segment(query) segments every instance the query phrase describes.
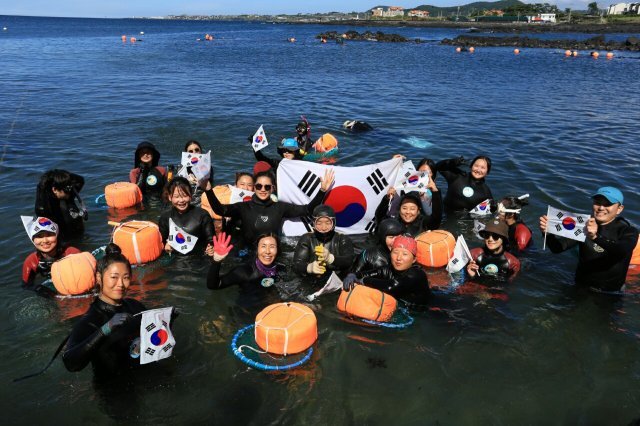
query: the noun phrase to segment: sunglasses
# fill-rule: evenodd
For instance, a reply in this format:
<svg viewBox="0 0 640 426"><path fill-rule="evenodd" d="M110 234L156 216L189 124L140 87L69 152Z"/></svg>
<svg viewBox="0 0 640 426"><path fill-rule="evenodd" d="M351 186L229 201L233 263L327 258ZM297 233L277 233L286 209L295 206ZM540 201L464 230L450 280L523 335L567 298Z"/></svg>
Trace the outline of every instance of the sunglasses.
<svg viewBox="0 0 640 426"><path fill-rule="evenodd" d="M496 241L503 238L501 235L495 233L483 231L481 233L480 231L480 236L484 239L488 239L490 238Z"/></svg>
<svg viewBox="0 0 640 426"><path fill-rule="evenodd" d="M190 153L199 153L202 151L198 148L194 148L196 149L191 149L186 152Z"/></svg>
<svg viewBox="0 0 640 426"><path fill-rule="evenodd" d="M264 190L269 191L271 191L273 186L274 185L269 184L265 184L265 185L259 183L255 183L257 184L254 184L255 189L260 190L262 190L264 187Z"/></svg>

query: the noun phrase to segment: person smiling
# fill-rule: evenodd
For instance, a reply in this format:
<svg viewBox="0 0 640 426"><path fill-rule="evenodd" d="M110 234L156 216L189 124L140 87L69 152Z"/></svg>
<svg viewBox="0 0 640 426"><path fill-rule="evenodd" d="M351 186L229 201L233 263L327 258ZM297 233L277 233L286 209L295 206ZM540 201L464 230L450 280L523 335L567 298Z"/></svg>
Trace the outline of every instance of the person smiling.
<svg viewBox="0 0 640 426"><path fill-rule="evenodd" d="M445 178L448 184L448 188L444 200L444 204L445 210L449 212L456 211L471 210L480 203L488 199L493 199L491 191L485 181L486 176L490 173L492 164L491 159L483 155L479 155L472 160L469 174L458 167L465 163L464 157L460 157L453 159L443 160L437 163L436 168Z"/></svg>
<svg viewBox="0 0 640 426"><path fill-rule="evenodd" d="M129 174L129 181L138 185L144 195L160 194L165 184L167 173L166 168L158 165L160 158L160 153L152 143L144 141L137 146L134 156L134 167Z"/></svg>
<svg viewBox="0 0 640 426"><path fill-rule="evenodd" d="M479 279L484 281L488 278L494 281L506 281L515 277L520 269L520 261L508 251L509 231L507 223L501 219L492 219L480 233L480 235L484 240L484 246L479 248L472 249L470 253L472 258L466 268L468 276L476 281Z"/></svg>
<svg viewBox="0 0 640 426"><path fill-rule="evenodd" d="M590 288L594 290L611 292L623 289L632 254L638 240L638 230L632 226L620 215L624 209L624 197L621 191L613 186L600 187L592 197L592 216L587 222L585 231L586 239L582 242L561 237L551 234L547 234L546 241L548 247L554 253L559 253L576 246L580 247L578 261L575 273L575 282L577 286ZM540 217L539 225L541 232L546 233L549 218L545 215Z"/></svg>

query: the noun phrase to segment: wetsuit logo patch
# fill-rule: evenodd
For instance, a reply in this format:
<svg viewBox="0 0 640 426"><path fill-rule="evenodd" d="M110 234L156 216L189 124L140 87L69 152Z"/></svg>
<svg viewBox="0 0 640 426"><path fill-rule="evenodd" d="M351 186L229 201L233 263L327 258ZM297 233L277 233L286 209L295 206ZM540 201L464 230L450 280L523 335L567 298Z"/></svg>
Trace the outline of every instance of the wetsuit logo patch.
<svg viewBox="0 0 640 426"><path fill-rule="evenodd" d="M593 248L595 252L599 253L603 253L605 251L602 247L595 243L593 243Z"/></svg>
<svg viewBox="0 0 640 426"><path fill-rule="evenodd" d="M130 357L134 359L138 359L140 356L140 338L136 337L132 342L129 349L129 353Z"/></svg>
<svg viewBox="0 0 640 426"><path fill-rule="evenodd" d="M271 287L274 283L274 279L272 278L265 278L261 280L261 285L266 288Z"/></svg>
<svg viewBox="0 0 640 426"><path fill-rule="evenodd" d="M260 219L264 222L266 223L268 221L269 217L267 216L260 216Z"/></svg>
<svg viewBox="0 0 640 426"><path fill-rule="evenodd" d="M499 270L497 265L493 264L489 264L485 266L484 265L483 271L487 274L491 275L495 275L497 274Z"/></svg>
<svg viewBox="0 0 640 426"><path fill-rule="evenodd" d="M469 198L473 196L474 195L474 191L472 187L467 186L463 188L462 193L465 197Z"/></svg>
<svg viewBox="0 0 640 426"><path fill-rule="evenodd" d="M155 175L149 175L146 180L147 185L151 186L155 186L156 185L158 181Z"/></svg>

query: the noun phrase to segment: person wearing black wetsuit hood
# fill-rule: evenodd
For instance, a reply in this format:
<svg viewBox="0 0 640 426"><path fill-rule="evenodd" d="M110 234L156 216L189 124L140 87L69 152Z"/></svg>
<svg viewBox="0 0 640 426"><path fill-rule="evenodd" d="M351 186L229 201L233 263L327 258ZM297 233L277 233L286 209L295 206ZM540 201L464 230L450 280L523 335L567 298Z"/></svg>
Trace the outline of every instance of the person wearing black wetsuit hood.
<svg viewBox="0 0 640 426"><path fill-rule="evenodd" d="M444 176L448 183L448 187L446 195L444 199L444 207L447 212L469 211L485 200L493 198L491 191L485 181L486 176L491 172L491 159L486 156L479 155L472 160L470 167L470 172L465 172L458 167L465 163L464 157L460 157L455 159L442 160L436 164L436 169Z"/></svg>
<svg viewBox="0 0 640 426"><path fill-rule="evenodd" d="M302 276L312 276L319 279L325 279L334 271L341 277L351 265L353 261L354 253L353 243L348 236L335 231L336 217L333 208L327 205L320 205L315 207L312 214L314 227L314 231L301 236L296 247L293 260L294 270Z"/></svg>
<svg viewBox="0 0 640 426"><path fill-rule="evenodd" d="M271 158L264 154L264 150L254 151L254 156L258 162L265 162L270 165L274 172L276 171L281 161L285 159L290 160L302 160L304 155L296 140L292 138L284 138L279 144L277 148L277 152L282 157L277 159Z"/></svg>
<svg viewBox="0 0 640 426"><path fill-rule="evenodd" d="M358 255L350 271L357 274L361 272L379 268L388 265L390 261L390 253L395 237L402 234L404 230L404 226L397 220L392 218L388 218L383 220L378 224L376 233L378 240L378 244L373 247L367 248Z"/></svg>
<svg viewBox="0 0 640 426"><path fill-rule="evenodd" d="M300 154L303 156L307 154L311 151L313 143L311 139L311 127L307 120L304 119L298 123L296 127L296 141L300 150Z"/></svg>
<svg viewBox="0 0 640 426"><path fill-rule="evenodd" d="M134 167L130 172L129 177L129 181L139 186L144 195L160 195L166 182L167 173L166 168L159 166L160 154L153 144L145 141L139 144L136 149L134 157Z"/></svg>
<svg viewBox="0 0 640 426"><path fill-rule="evenodd" d="M42 175L37 186L35 209L36 216L49 218L59 226L59 236L61 240L66 241L80 237L84 232L84 223L88 218L87 210L79 194L84 185L84 177L64 170L54 169L48 171Z"/></svg>

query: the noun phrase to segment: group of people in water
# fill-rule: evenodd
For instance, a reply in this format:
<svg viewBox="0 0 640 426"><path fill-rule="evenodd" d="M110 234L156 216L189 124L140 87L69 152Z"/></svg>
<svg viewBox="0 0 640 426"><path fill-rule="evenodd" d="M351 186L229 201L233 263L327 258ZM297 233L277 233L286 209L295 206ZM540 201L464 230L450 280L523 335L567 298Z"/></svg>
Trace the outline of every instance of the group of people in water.
<svg viewBox="0 0 640 426"><path fill-rule="evenodd" d="M424 190L405 193L391 187L376 210L375 243L357 253L350 237L336 230L336 213L330 205L323 203L336 178L330 167L321 179L319 190L306 205L296 205L278 200L275 173L281 161L298 161L311 150L310 127L306 119L298 124L295 137L282 140L277 149L281 158L270 158L261 151L255 151L256 162L253 172L238 172L233 186L254 192L249 201L232 204L222 203L213 188L213 167L207 179L198 179L191 173L177 173L174 168L160 167L160 153L152 143L144 142L137 146L129 181L137 185L146 197L162 197L170 207L159 215L158 226L167 252L180 256L206 256L211 260L205 284L214 291L238 284L241 293L257 304L273 296L274 285L294 273L317 289L335 272L342 279L344 292L358 284L381 290L414 309L427 308L431 295L427 274L417 262L417 235L441 227L444 213L467 212L489 198L493 215L479 234L484 244L471 250L472 258L466 267L466 280L492 285L504 285L520 271L518 256L532 246L532 231L521 219L521 210L528 203L526 198L510 196L495 200L486 180L492 169L491 159L482 154L467 163L463 157L435 161L424 157L416 169L429 175L429 184ZM130 343L139 326L134 317L145 309L141 303L126 297L132 278L131 265L116 244L109 244L96 272L97 296L88 311L73 329L63 353L64 364L71 371L78 371L91 362L97 374L112 374L136 363L130 353ZM623 287L632 254L638 240L638 231L620 216L624 208L622 192L612 187L602 187L593 193L592 215L586 226L586 240L581 242L551 235L546 235L546 243L554 254L579 245L579 257L575 278L576 285L603 291L618 291ZM36 249L24 262L22 281L26 288L46 292L38 283L38 275L47 278L53 262L79 250L69 244L82 235L88 215L80 194L85 181L82 177L64 170L50 170L38 182L34 218L25 228ZM280 239L282 223L286 218L311 217L313 231L299 237L290 267L282 264ZM198 240L188 254L177 253L170 243L170 221ZM193 140L186 143L183 151L194 154L204 153L201 144ZM242 262L230 268L223 267L229 255L242 257ZM447 183L446 195L442 195L436 179L440 174ZM539 219L539 230L545 234L549 222L545 215ZM200 206L206 198L211 213Z"/></svg>

